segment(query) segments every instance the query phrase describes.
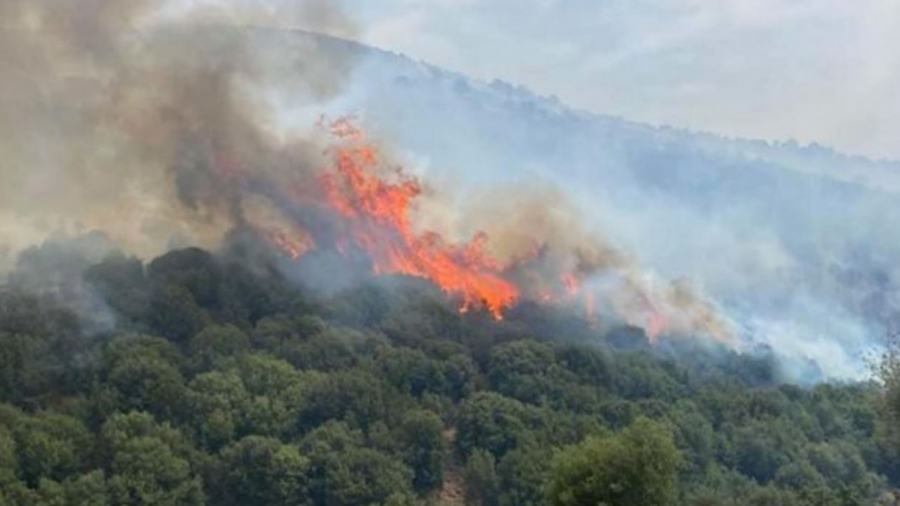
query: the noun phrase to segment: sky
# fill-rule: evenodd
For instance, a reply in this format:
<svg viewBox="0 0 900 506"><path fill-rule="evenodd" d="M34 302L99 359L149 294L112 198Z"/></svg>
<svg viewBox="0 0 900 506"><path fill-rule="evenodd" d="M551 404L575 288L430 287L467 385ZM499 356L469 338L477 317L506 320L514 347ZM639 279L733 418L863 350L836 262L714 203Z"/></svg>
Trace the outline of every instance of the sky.
<svg viewBox="0 0 900 506"><path fill-rule="evenodd" d="M349 14L358 24L358 40L485 80L499 79L526 86L541 95L554 95L574 108L659 125L668 125L729 136L819 143L872 158L900 158L900 1L887 0L380 0L344 0Z"/></svg>

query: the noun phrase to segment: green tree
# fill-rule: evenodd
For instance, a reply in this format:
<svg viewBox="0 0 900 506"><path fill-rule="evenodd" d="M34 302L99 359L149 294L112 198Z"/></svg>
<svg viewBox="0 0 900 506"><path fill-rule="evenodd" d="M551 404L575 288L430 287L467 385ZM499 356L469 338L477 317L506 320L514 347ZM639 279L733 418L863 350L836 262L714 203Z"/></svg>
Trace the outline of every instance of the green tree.
<svg viewBox="0 0 900 506"><path fill-rule="evenodd" d="M41 480L38 488L32 496L35 505L46 506L105 506L109 504L106 481L102 471L94 471L87 474L68 479L61 483L47 479Z"/></svg>
<svg viewBox="0 0 900 506"><path fill-rule="evenodd" d="M420 493L431 491L443 483L444 452L443 445L443 424L439 416L431 412L418 410L407 413L402 422L397 435L399 440L404 462L414 471L413 486Z"/></svg>
<svg viewBox="0 0 900 506"><path fill-rule="evenodd" d="M248 336L238 328L232 325L208 326L192 337L188 345L193 369L197 371L207 371L212 369L217 365L228 359L239 356L250 349L250 341Z"/></svg>
<svg viewBox="0 0 900 506"><path fill-rule="evenodd" d="M462 454L467 456L477 449L487 450L497 458L501 458L505 453L513 449L528 437L527 425L523 419L527 416L525 406L519 402L495 393L482 392L474 395L462 404L459 415L457 444Z"/></svg>
<svg viewBox="0 0 900 506"><path fill-rule="evenodd" d="M122 318L134 325L145 318L149 302L149 289L144 270L144 265L139 259L126 257L120 253L113 253L97 264L89 267L85 270L84 277L91 287L100 294L105 302Z"/></svg>
<svg viewBox="0 0 900 506"><path fill-rule="evenodd" d="M529 444L517 448L507 453L499 462L496 469L500 489L499 502L500 506L540 506L546 503L542 486L546 479L546 474L549 468L549 459L550 449L533 444Z"/></svg>
<svg viewBox="0 0 900 506"><path fill-rule="evenodd" d="M0 423L0 491L18 481L19 472L15 439L11 431Z"/></svg>
<svg viewBox="0 0 900 506"><path fill-rule="evenodd" d="M467 503L482 506L495 506L499 505L500 491L499 480L497 476L495 460L494 456L485 450L475 449L468 458L464 474L465 480Z"/></svg>
<svg viewBox="0 0 900 506"><path fill-rule="evenodd" d="M364 447L362 432L352 429L344 422L331 422L314 430L304 438L302 446L311 463L311 493L314 504L326 506L348 506L360 504L381 504L394 494L412 494L413 472L400 461L374 449Z"/></svg>
<svg viewBox="0 0 900 506"><path fill-rule="evenodd" d="M185 343L191 337L202 330L209 321L207 313L200 307L186 288L176 285L164 285L153 290L151 295L148 314L148 319L154 330L163 336L178 343Z"/></svg>
<svg viewBox="0 0 900 506"><path fill-rule="evenodd" d="M198 443L204 448L215 450L230 443L242 432L250 432L253 425L245 419L250 412L251 398L239 376L233 371L224 372L214 371L198 375L188 385L187 419L196 432Z"/></svg>
<svg viewBox="0 0 900 506"><path fill-rule="evenodd" d="M41 478L61 480L79 471L89 457L93 439L86 427L76 419L59 413L44 412L31 416L23 415L12 429L15 439L15 446L18 459L18 467L22 480L31 486L36 486Z"/></svg>
<svg viewBox="0 0 900 506"><path fill-rule="evenodd" d="M201 505L205 502L201 481L190 462L193 451L188 443L179 432L167 425L157 424L149 413L135 413L113 415L101 428L100 442L107 474L110 503L114 505L169 506L182 505L186 506Z"/></svg>
<svg viewBox="0 0 900 506"><path fill-rule="evenodd" d="M249 436L222 451L219 464L219 475L213 484L211 495L214 504L240 506L252 504L279 506L290 506L308 504L308 480L309 460L301 455L297 447L284 444L275 439L257 436Z"/></svg>
<svg viewBox="0 0 900 506"><path fill-rule="evenodd" d="M618 434L607 438L590 437L579 444L565 448L554 457L547 485L548 502L555 506L662 506L671 504L675 496L675 482L679 461L679 455L671 434L665 426L642 417Z"/></svg>
<svg viewBox="0 0 900 506"><path fill-rule="evenodd" d="M186 391L183 378L179 369L181 355L171 344L162 339L144 336L121 338L113 341L107 350L104 362L104 380L115 392L119 408L124 411L133 410L148 411L161 418L172 419L181 414L185 406Z"/></svg>

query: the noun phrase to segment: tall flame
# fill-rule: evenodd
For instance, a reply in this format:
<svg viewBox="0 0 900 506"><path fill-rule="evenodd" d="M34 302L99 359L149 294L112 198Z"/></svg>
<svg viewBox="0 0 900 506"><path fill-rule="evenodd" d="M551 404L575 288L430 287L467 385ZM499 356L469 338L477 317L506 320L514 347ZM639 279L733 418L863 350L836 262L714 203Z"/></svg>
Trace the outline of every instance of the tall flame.
<svg viewBox="0 0 900 506"><path fill-rule="evenodd" d="M310 251L320 248L331 249L345 255L360 251L370 260L373 274L400 274L429 280L450 296L458 298L461 313L481 307L496 319L503 319L504 312L524 298L550 304L564 303L573 308L582 308L587 321L595 324L598 320L594 289L584 284L588 276L602 266L552 250L548 244L537 242L503 262L489 252L489 236L481 231L465 242L452 242L437 232L417 230L411 220L424 189L418 180L386 162L378 147L348 118L323 125L335 140L326 152L327 167L312 181L302 180L281 195L291 202L278 218L259 210L250 221L273 244L294 260L300 259ZM666 317L670 304L664 295L646 289L637 279L625 274L620 296L614 294L611 308L627 321L645 328L649 338L654 341L673 324ZM327 216L326 233L317 235L298 222L311 205L319 210L314 214ZM675 301L685 305L693 303L681 290ZM699 311L699 320L715 323L714 318ZM614 261L612 268L622 267Z"/></svg>
<svg viewBox="0 0 900 506"><path fill-rule="evenodd" d="M333 135L353 141L332 149L333 168L321 176L320 180L328 205L345 218L343 240L365 251L372 260L375 272L379 274L402 274L424 278L433 282L446 292L462 298L461 310L466 311L477 305L485 306L495 318L502 319L503 310L513 305L520 296L517 287L501 277L502 265L485 251L487 235L477 234L470 242L458 245L449 243L436 232L415 233L408 217L414 202L423 192L419 182L405 175L400 169L394 169L392 181L381 175L386 172L373 146L363 143L363 133L344 120L332 126Z"/></svg>

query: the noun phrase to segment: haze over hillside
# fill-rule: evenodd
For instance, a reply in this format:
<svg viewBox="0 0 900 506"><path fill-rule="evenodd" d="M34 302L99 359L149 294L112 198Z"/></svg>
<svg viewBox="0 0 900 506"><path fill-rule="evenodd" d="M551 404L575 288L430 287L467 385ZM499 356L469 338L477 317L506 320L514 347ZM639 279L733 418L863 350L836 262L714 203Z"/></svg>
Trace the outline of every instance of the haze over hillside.
<svg viewBox="0 0 900 506"><path fill-rule="evenodd" d="M823 147L729 139L583 113L514 85L484 82L323 33L365 39L372 17L331 0L1 0L0 5L0 405L0 505L311 506L584 506L797 506L900 505L900 343L891 339L900 315L898 163L844 156ZM440 3L498 13L496 4L453 1ZM680 27L684 8L687 0L668 15ZM743 97L736 109L753 108L753 97ZM714 110L725 125L735 117ZM656 74L651 88L669 82Z"/></svg>
<svg viewBox="0 0 900 506"><path fill-rule="evenodd" d="M58 221L134 239L131 252L151 244L147 258L173 245L210 245L236 223L269 219L257 209L234 214L235 204L272 206L297 212L281 181L317 171L322 159L310 130L322 114L333 119L354 111L370 137L425 183L416 221L460 243L485 230L489 249L516 242L520 253L527 240L557 238L573 254L588 239L618 265L585 279L590 290L614 297L624 283L638 294L659 293L689 331L705 320L728 326L741 349L769 347L785 360L784 371L791 379L858 378L865 371L865 357L891 331L898 310L896 261L900 258L900 242L892 234L900 220L900 206L895 201L900 163L839 155L819 146L725 139L574 111L553 99L538 97L521 88L498 82L488 84L355 43L299 31L176 24L147 32L146 55L115 38L108 72L130 75L136 84L158 79L166 94L143 85L112 89L95 100L84 100L92 86L122 86L92 74L52 76L55 96L34 95L33 137L18 143L12 187L0 210L0 230L10 238L8 260L13 257L18 237L34 242ZM64 130L42 104L50 100L72 112ZM211 82L179 87L171 77L185 72ZM238 167L250 178L235 187L229 172ZM180 112L147 120L146 110ZM140 197L141 207L122 204ZM23 136L11 121L9 134ZM144 58L158 51L163 59ZM23 167L46 167L36 173Z"/></svg>
<svg viewBox="0 0 900 506"><path fill-rule="evenodd" d="M366 126L407 154L412 169L421 171L429 182L457 189L461 206L489 209L492 189L510 184L549 187L574 200L592 228L634 255L662 279L683 279L718 303L749 343L764 343L793 360L787 368L799 377L808 373L802 363L815 361L827 377L858 377L864 370L864 357L893 328L898 309L896 264L900 257L900 241L893 232L900 223L900 207L895 196L900 186L900 162L844 155L819 145L801 146L790 140L745 140L646 125L570 109L556 99L536 96L524 88L498 81L486 83L370 47L322 39L324 44L347 44L362 55L346 92L329 106L331 114L358 110Z"/></svg>

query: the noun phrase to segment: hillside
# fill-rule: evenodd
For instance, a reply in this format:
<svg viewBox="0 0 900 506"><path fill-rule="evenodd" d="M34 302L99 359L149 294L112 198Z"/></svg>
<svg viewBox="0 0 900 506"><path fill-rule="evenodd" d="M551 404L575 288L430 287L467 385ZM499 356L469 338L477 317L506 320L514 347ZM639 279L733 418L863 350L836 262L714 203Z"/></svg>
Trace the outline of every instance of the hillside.
<svg viewBox="0 0 900 506"><path fill-rule="evenodd" d="M23 71L0 75L2 197L0 213L0 506L403 505L813 506L892 505L900 495L900 350L890 348L874 371L866 353L882 351L897 321L900 205L895 198L898 163L842 155L821 147L724 138L580 112L504 82L485 83L359 44L304 32L143 19L145 2L98 2L104 16L85 15L74 3L46 4L15 0L0 7L13 21L0 25L0 39Z"/></svg>
<svg viewBox="0 0 900 506"><path fill-rule="evenodd" d="M891 442L883 436L873 405L875 390L867 385L821 385L809 390L777 383L773 362L728 352L694 349L674 360L651 350L640 330L623 328L600 334L557 309L524 306L499 323L484 313L461 315L434 287L414 279L382 278L328 297L293 287L259 258L249 264L238 252L218 256L196 249L174 251L147 264L113 253L97 263L74 248L55 247L42 256L67 289L38 296L8 287L0 295L0 504L51 504L266 505L436 504L439 498L485 505L546 504L546 493L567 486L565 465L579 451L596 452L592 465L626 465L617 447L635 459L651 458L653 473L628 476L649 501L691 505L828 505L873 504L899 477ZM87 322L55 303L68 293L93 293L115 316L115 326L101 333L81 332ZM592 442L567 448L571 456L553 461L556 451L586 439ZM604 479L635 471L610 467ZM625 495L611 504L645 504Z"/></svg>
<svg viewBox="0 0 900 506"><path fill-rule="evenodd" d="M799 146L795 142L730 139L668 127L656 127L570 109L556 99L537 96L524 88L497 81L487 84L423 63L356 44L331 41L358 53L352 77L326 110L335 115L357 110L369 127L410 159L410 164L440 189L450 188L461 208L477 208L511 188L553 188L561 209L573 203L586 227L626 251L662 279L685 279L716 302L749 346L769 346L785 358L787 371L808 360L819 363L822 374L793 379L856 378L865 371L864 359L897 324L900 241L893 232L900 223L900 163L841 154L819 145Z"/></svg>

